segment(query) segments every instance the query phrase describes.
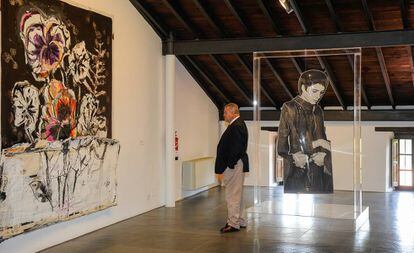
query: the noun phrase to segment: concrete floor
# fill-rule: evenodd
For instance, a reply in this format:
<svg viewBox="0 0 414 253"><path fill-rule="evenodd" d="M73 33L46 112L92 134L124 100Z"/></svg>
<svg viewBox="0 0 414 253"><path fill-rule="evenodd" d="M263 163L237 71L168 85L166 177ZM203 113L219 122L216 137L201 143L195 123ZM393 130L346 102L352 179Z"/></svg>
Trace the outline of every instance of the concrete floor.
<svg viewBox="0 0 414 253"><path fill-rule="evenodd" d="M160 208L43 251L45 253L76 253L80 252L91 253L97 252L104 253L114 252L119 253L129 252L140 253L177 253L181 252L210 253L221 252L225 253L258 252L336 252L414 252L414 192L377 193L364 193L364 205L370 206L370 220L357 232L339 220L293 216L279 216L272 214L249 214L249 221L248 228L233 234L220 234L218 229L224 225L226 216L226 205L224 199L224 190L219 187L189 198L177 203L176 208ZM311 201L316 202L342 204L352 204L352 192L337 191L332 195L314 195ZM282 201L284 197L282 187L262 189L262 200ZM251 206L253 202L253 188L245 188L245 197L247 206Z"/></svg>

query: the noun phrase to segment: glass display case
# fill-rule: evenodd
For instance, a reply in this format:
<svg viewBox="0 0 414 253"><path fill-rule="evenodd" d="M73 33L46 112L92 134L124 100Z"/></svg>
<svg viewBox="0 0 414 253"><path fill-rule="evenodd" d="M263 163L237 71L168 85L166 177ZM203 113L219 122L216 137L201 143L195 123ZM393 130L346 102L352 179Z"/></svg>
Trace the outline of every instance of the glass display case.
<svg viewBox="0 0 414 253"><path fill-rule="evenodd" d="M248 212L273 214L306 216L349 220L357 230L369 217L369 208L363 205L362 176L361 133L361 48L344 48L344 49L255 52L253 56L254 73L253 94L253 122L250 145L253 150L251 172L255 178L254 195L254 206L248 209ZM274 112L279 115L278 153L282 154L281 149L285 149L283 178L284 182L285 192L283 200L268 199L262 200L262 188L259 181L261 177L260 148L261 114L269 108L263 108L261 104L261 84L264 78L261 73L264 64L269 64L269 61L288 60L293 62L299 73L298 82L298 95L293 94L291 100L283 104L281 110ZM349 146L352 146L352 152L348 152L349 169L353 179L353 198L351 203L341 203L313 201L318 194L331 194L335 186L332 177L335 173L335 163L332 164L332 157L335 158L336 154L346 152L339 148L331 151L331 144L325 130L323 115L324 111L319 103L327 90L332 94L337 92L337 87L333 85L330 71L325 64L331 57L340 58L350 66L353 72L353 105L345 109L352 110L353 116L353 124L349 126L353 129L353 138L349 140ZM294 177L304 179L298 183L299 187L287 189L287 181L292 171L300 173ZM330 177L331 186L316 187L317 184L326 184ZM287 164L291 165L291 171L286 171ZM299 60L302 64L298 64Z"/></svg>

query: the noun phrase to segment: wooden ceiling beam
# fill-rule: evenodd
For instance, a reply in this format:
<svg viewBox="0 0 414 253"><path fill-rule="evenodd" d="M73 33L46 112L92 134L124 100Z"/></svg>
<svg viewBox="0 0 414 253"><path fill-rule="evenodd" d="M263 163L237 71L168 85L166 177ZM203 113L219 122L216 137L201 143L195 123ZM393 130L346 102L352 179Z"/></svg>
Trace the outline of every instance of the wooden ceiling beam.
<svg viewBox="0 0 414 253"><path fill-rule="evenodd" d="M334 4L333 3L331 0L325 0L325 2L327 6L332 20L335 24L337 32L339 33L344 31L342 24L339 19L339 18L336 13ZM361 94L364 101L368 108L369 110L370 108L370 104L367 96L365 90L364 85L365 87L361 77ZM347 55L348 61L351 67L352 71L354 71L354 63L353 59L351 55Z"/></svg>
<svg viewBox="0 0 414 253"><path fill-rule="evenodd" d="M380 65L383 78L385 83L388 96L391 104L394 109L395 109L395 104L392 92L391 84L388 72L383 54L382 49L380 48L376 48L376 52L378 60Z"/></svg>
<svg viewBox="0 0 414 253"><path fill-rule="evenodd" d="M375 25L373 19L373 17L368 4L367 0L361 0L365 16L366 21L369 27L370 32L375 30Z"/></svg>
<svg viewBox="0 0 414 253"><path fill-rule="evenodd" d="M405 29L409 29L408 9L408 6L406 0L400 0L400 7L403 24L403 28ZM413 87L414 85L414 63L412 51L412 47L411 46L407 46L406 49L408 54L410 65L411 74L413 82Z"/></svg>
<svg viewBox="0 0 414 253"><path fill-rule="evenodd" d="M219 109L223 108L225 104L225 100L221 99L219 99L211 94L207 87L207 86L204 79L200 77L200 74L190 61L188 61L186 57L182 56L178 56L179 61L180 61L190 74L203 90L206 94Z"/></svg>
<svg viewBox="0 0 414 253"><path fill-rule="evenodd" d="M386 64L383 54L382 49L379 47L375 47L377 59L380 66L384 82L386 86L387 94L389 98L389 100L393 109L395 109L395 105L394 98L392 92L391 84ZM376 31L375 30L375 24L373 16L368 4L367 0L362 0L362 2L364 10L369 26L370 30Z"/></svg>
<svg viewBox="0 0 414 253"><path fill-rule="evenodd" d="M213 27L219 32L221 36L226 36L226 32L222 29L219 23L213 16L210 10L207 9L205 5L204 5L198 0L193 0L198 9L202 12L204 16ZM267 85L262 85L261 87L261 91L264 95L271 103L276 109L280 109L280 103L276 102L277 100L272 96L270 90L265 86ZM248 63L243 57L243 56L239 54L235 54L235 55L239 61L244 67L247 72L252 76L252 71L251 67Z"/></svg>
<svg viewBox="0 0 414 253"><path fill-rule="evenodd" d="M299 74L303 74L302 73L304 70L304 66L303 66L298 58L293 58L292 56L291 60Z"/></svg>
<svg viewBox="0 0 414 253"><path fill-rule="evenodd" d="M248 95L247 96L248 92L244 87L243 89L244 86L235 76L232 72L220 58L216 56L211 56L215 62L232 82L233 82L246 100L250 103L251 99ZM202 13L204 17L209 22L211 26L213 26L220 35L221 36L227 36L226 32L222 29L219 23L213 16L211 10L210 10L198 0L193 0L194 3L197 7ZM264 94L275 107L275 108L279 108L273 99L267 91L264 91ZM235 56L239 57L241 56L237 55ZM237 11L234 9L233 7L234 11ZM237 17L241 18L240 16Z"/></svg>
<svg viewBox="0 0 414 253"><path fill-rule="evenodd" d="M252 96L249 96L249 92L244 85L232 72L226 63L219 56L215 55L210 55L211 59L212 58L216 65L220 66L219 67L225 75L236 87L239 91L240 93L243 97L248 103L249 104L253 105L252 100Z"/></svg>
<svg viewBox="0 0 414 253"><path fill-rule="evenodd" d="M410 69L413 82L413 87L414 85L414 60L412 52L412 48L411 46L407 46L406 49L408 54L410 65Z"/></svg>
<svg viewBox="0 0 414 253"><path fill-rule="evenodd" d="M397 110L361 110L361 120L364 121L411 121L414 117L414 110L404 110L401 109ZM354 110L324 110L324 121L354 121ZM262 110L260 117L261 121L277 121L280 119L280 115L281 111L271 110ZM239 111L244 120L249 121L253 120L253 110L241 108L243 109ZM220 119L222 119L222 113L220 113Z"/></svg>
<svg viewBox="0 0 414 253"><path fill-rule="evenodd" d="M232 0L224 0L225 3L228 8L233 15L238 21L247 35L249 36L253 35L252 34L248 27L246 23L243 19L236 5L233 4Z"/></svg>
<svg viewBox="0 0 414 253"><path fill-rule="evenodd" d="M170 9L173 14L188 31L191 32L192 36L196 39L200 37L198 30L188 16L187 16L179 5L177 1L169 0L163 0L164 5L165 5Z"/></svg>
<svg viewBox="0 0 414 253"><path fill-rule="evenodd" d="M303 14L299 4L298 1L294 0L290 0L291 5L298 20L305 34L309 34L310 31L309 24L305 18Z"/></svg>
<svg viewBox="0 0 414 253"><path fill-rule="evenodd" d="M276 101L278 100L271 95L273 93L268 89L268 85L266 81L265 83L265 80L261 80L261 91L264 95L272 104L278 111L281 107L279 102ZM249 62L244 59L242 55L237 54L236 56L239 61L245 69L250 75L253 79L253 70L251 64L249 64Z"/></svg>
<svg viewBox="0 0 414 253"><path fill-rule="evenodd" d="M207 72L205 67L197 63L189 56L184 56L184 57L197 71L212 87L216 89L219 94L221 95L225 102L225 103L229 103L231 101L227 95L225 93L227 92L223 90L222 87L216 84L217 83L209 73Z"/></svg>
<svg viewBox="0 0 414 253"><path fill-rule="evenodd" d="M268 20L272 26L273 29L277 35L282 35L282 33L279 25L273 17L271 13L266 5L266 3L262 0L257 0L257 4L258 4L261 10L264 15Z"/></svg>
<svg viewBox="0 0 414 253"><path fill-rule="evenodd" d="M136 0L130 0L131 3L144 18L150 25L158 35L158 36L164 40L168 38L169 32L165 25L157 18L144 1Z"/></svg>
<svg viewBox="0 0 414 253"><path fill-rule="evenodd" d="M413 135L414 133L414 127L375 127L375 131L378 132L394 132L396 134L408 134Z"/></svg>
<svg viewBox="0 0 414 253"><path fill-rule="evenodd" d="M185 67L190 74L216 106L218 109L222 108L223 104L230 101L220 88L210 79L209 75L200 68L190 57L186 56L176 56L179 60ZM166 40L171 33L166 27L166 25L156 17L144 1L136 0L129 0L137 10L151 26L161 39ZM211 86L217 90L222 98L222 100L212 95L210 91L206 87L205 81L209 82ZM199 77L202 76L203 78Z"/></svg>
<svg viewBox="0 0 414 253"><path fill-rule="evenodd" d="M170 53L177 55L190 55L213 54L228 54L249 53L261 51L301 50L306 49L346 48L359 47L367 48L410 45L414 42L414 30L399 30L397 31L379 31L352 33L345 33L317 35L291 36L287 37L265 38L224 39L204 40L175 40L173 43L172 52L168 51L168 48L165 42L163 44L164 54Z"/></svg>
<svg viewBox="0 0 414 253"><path fill-rule="evenodd" d="M337 16L333 2L330 0L325 0L325 2L328 8L328 10L330 14L331 19L334 23L336 27L337 32L343 32L343 28L341 22L339 21L339 17Z"/></svg>
<svg viewBox="0 0 414 253"><path fill-rule="evenodd" d="M403 29L409 29L409 25L408 12L408 8L407 1L405 0L400 0L400 7L402 19L403 25Z"/></svg>
<svg viewBox="0 0 414 253"><path fill-rule="evenodd" d="M318 56L317 58L319 62L322 67L326 72L330 81L331 86L336 96L338 101L343 109L343 111L347 109L346 105L339 90L336 85L337 81L333 71L329 63L322 57ZM298 4L295 0L291 0L291 3L293 8L300 23L303 24L302 27L306 35L309 32L308 25L307 25L303 15ZM330 3L331 8L330 13L332 10L331 16L336 16L335 12L334 12L332 3ZM335 20L335 22L339 24L339 20Z"/></svg>
<svg viewBox="0 0 414 253"><path fill-rule="evenodd" d="M292 93L282 78L268 58L263 58L264 61L269 67L275 77L286 93L291 99L294 97Z"/></svg>
<svg viewBox="0 0 414 253"><path fill-rule="evenodd" d="M214 17L213 19L212 11L200 2L200 0L193 0L193 2L203 15L211 26L218 32L221 37L225 36L226 34L222 28L221 28L219 23Z"/></svg>
<svg viewBox="0 0 414 253"><path fill-rule="evenodd" d="M327 60L323 57L319 56L317 58L319 62L322 67L326 72L330 81L331 86L336 96L338 101L343 109L344 110L348 109L339 90L336 84L337 84L337 80L331 67Z"/></svg>

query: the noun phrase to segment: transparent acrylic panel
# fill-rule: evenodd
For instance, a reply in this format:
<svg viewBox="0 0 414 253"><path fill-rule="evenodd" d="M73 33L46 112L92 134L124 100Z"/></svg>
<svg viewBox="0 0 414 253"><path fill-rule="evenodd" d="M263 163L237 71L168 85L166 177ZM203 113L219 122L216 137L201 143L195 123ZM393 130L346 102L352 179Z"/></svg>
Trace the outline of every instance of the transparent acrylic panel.
<svg viewBox="0 0 414 253"><path fill-rule="evenodd" d="M292 215L353 220L357 223L363 223L368 217L368 208L362 205L363 196L362 191L361 116L361 48L347 48L344 49L304 50L286 51L264 52L255 52L253 55L253 97L254 119L251 145L253 145L252 162L252 167L251 174L253 174L255 179L254 194L254 206L248 209L248 212L259 213L271 213L285 215ZM268 69L274 61L285 61L290 60L298 71L300 75L307 70L314 69L322 70L327 74L329 83L333 82L331 77L327 59L330 57L341 57L349 62L353 72L353 76L350 80L353 84L353 92L354 96L353 105L345 105L344 101L337 96L342 109L352 109L353 115L353 122L352 126L353 138L349 140L350 151L344 152L351 156L352 164L351 168L353 181L353 193L351 194L353 201L347 205L341 205L333 203L323 203L315 202L312 196L312 201L303 201L305 195L301 192L295 193L295 196L302 201L296 201L289 197L290 194L284 194L282 199L274 200L262 199L262 187L263 183L260 179L262 178L260 152L261 145L260 141L261 121L261 115L264 110L269 110L269 108L264 108L262 104L261 93L263 89L262 82L268 82L262 73L263 69ZM322 161L326 155L319 158L315 155L296 156L294 160L295 164L301 164L310 171L309 163L320 164L316 161ZM289 94L289 90L286 86L281 89L293 100L298 93L300 89ZM337 95L338 90L333 86L329 89L325 87L325 92ZM280 75L274 71L273 72L280 85L282 81ZM321 147L331 146L329 141L320 143ZM304 145L298 145L302 148L300 153L305 153ZM289 146L294 137L289 136ZM310 191L307 195L313 195L314 192ZM336 169L331 167L334 174ZM279 112L274 112L280 114L280 108L277 108ZM317 71L308 73L315 74ZM277 94L272 95L279 98ZM315 149L314 140L312 144ZM323 111L322 113L322 123L323 121ZM328 169L326 174L330 174ZM282 128L279 124L279 130Z"/></svg>
<svg viewBox="0 0 414 253"><path fill-rule="evenodd" d="M260 184L259 179L260 181L260 164L261 166L260 159L260 132L261 120L260 97L261 93L260 89L261 85L260 84L261 74L260 63L260 59L253 58L253 63L253 119L254 117L252 129L253 133L252 133L254 141L253 144L253 154L252 161L255 178L254 195L254 205L260 205L261 201Z"/></svg>

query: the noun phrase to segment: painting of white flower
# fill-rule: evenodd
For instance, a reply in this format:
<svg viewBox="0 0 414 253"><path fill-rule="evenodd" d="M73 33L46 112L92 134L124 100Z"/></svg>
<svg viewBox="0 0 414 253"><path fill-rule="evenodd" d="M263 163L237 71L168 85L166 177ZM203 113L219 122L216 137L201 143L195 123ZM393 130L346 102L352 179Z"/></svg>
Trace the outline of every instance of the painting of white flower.
<svg viewBox="0 0 414 253"><path fill-rule="evenodd" d="M36 130L36 124L38 120L40 104L39 95L39 91L36 87L32 85L27 81L17 82L14 86L12 93L13 97L14 119L14 125L17 127L24 126L27 137L32 144L34 140L32 133Z"/></svg>

